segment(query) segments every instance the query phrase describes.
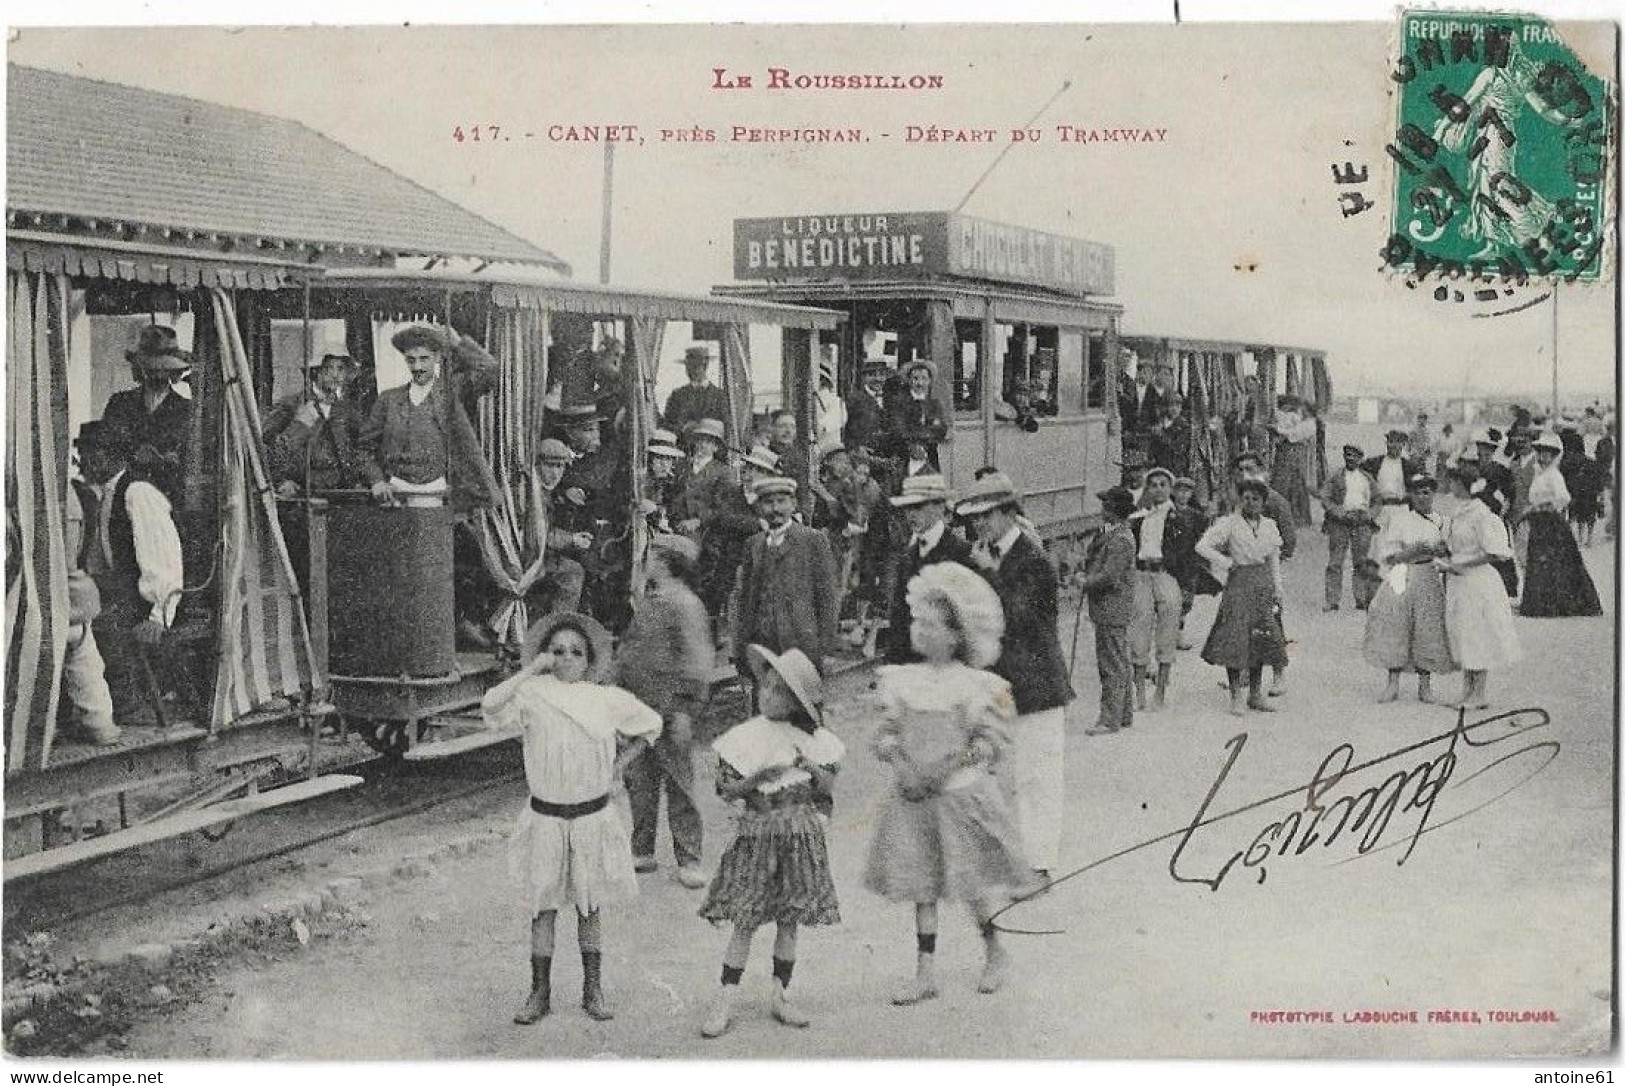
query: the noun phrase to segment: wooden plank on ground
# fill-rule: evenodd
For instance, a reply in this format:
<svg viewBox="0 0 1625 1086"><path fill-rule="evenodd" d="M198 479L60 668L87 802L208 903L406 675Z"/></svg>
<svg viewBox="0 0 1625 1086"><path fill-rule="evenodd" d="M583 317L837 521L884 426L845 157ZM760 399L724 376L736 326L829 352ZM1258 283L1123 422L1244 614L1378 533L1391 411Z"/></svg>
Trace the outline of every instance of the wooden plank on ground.
<svg viewBox="0 0 1625 1086"><path fill-rule="evenodd" d="M518 727L485 729L455 738L426 741L415 744L402 755L404 761L428 761L464 753L519 738L522 733Z"/></svg>

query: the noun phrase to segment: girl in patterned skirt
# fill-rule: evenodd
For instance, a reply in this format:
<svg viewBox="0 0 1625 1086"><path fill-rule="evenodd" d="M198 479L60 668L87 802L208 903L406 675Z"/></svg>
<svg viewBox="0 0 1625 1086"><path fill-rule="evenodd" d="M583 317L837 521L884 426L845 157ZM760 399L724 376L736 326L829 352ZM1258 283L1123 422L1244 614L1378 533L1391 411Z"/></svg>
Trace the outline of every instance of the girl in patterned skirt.
<svg viewBox="0 0 1625 1086"><path fill-rule="evenodd" d="M773 951L773 1016L785 1025L808 1026L808 1015L789 1001L787 990L793 972L798 926L838 924L840 918L819 805L829 801L844 746L834 734L821 726L822 679L803 652L793 649L780 657L754 644L747 653L758 679L760 714L732 728L712 745L719 757L717 790L725 800L741 803L734 838L723 855L699 915L717 924L731 922L735 928L723 958L720 992L701 1030L704 1037L720 1037L731 1026L733 1001L746 964L755 929L770 922L778 926Z"/></svg>
<svg viewBox="0 0 1625 1086"><path fill-rule="evenodd" d="M626 767L662 731L661 715L624 690L602 685L610 666L610 634L588 616L561 612L548 617L538 630L539 653L514 676L488 691L481 706L489 726L520 728L529 798L512 840L511 867L523 885L531 924L532 989L513 1021L532 1025L551 1010L551 970L557 912L573 906L583 967L583 1010L597 1021L613 1018L601 989L601 906L637 896L628 832L609 796Z"/></svg>
<svg viewBox="0 0 1625 1086"><path fill-rule="evenodd" d="M892 997L896 1005L914 1005L937 995L934 967L939 900L950 897L965 901L982 930L986 959L978 990L991 994L1004 984L1008 960L990 918L1031 875L998 769L1011 746L1007 727L1015 712L1009 683L984 669L998 659L1004 622L999 596L979 575L957 564L947 562L925 567L906 587L912 619L910 640L925 662L879 669L884 719L876 738L876 756L894 767L895 787L878 812L865 875L865 886L889 900L914 903L917 933L917 965L915 979Z"/></svg>

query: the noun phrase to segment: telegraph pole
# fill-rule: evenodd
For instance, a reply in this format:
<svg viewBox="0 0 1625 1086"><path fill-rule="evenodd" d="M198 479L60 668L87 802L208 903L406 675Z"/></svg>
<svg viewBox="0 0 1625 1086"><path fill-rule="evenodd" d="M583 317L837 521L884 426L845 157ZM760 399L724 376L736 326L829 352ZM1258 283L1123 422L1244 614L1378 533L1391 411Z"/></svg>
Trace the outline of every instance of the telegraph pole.
<svg viewBox="0 0 1625 1086"><path fill-rule="evenodd" d="M1558 332L1558 302L1559 284L1555 279L1552 286L1551 308L1552 316L1552 390L1550 415L1554 426L1559 412Z"/></svg>
<svg viewBox="0 0 1625 1086"><path fill-rule="evenodd" d="M602 221L601 234L599 280L600 284L607 285L610 280L612 229L613 167L615 141L609 140L604 143L604 163L601 217Z"/></svg>

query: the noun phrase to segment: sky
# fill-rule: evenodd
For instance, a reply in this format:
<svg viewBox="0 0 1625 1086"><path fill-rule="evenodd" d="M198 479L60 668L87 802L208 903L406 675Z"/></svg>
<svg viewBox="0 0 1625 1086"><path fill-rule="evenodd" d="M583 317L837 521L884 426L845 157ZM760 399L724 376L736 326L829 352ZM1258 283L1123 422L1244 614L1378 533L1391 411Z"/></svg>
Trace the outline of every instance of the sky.
<svg viewBox="0 0 1625 1086"><path fill-rule="evenodd" d="M908 125L1005 129L1022 126L1049 101L1040 142L1013 147L964 205L969 214L1113 245L1125 332L1268 341L1327 350L1340 391L1550 395L1554 333L1551 303L1490 319L1401 285L1380 270L1378 253L1388 233L1389 142L1395 107L1388 78L1393 22L1291 25L803 26L742 25L240 29L20 29L9 44L10 61L217 101L298 120L567 259L581 280L597 278L603 146L548 140L551 125L637 124L646 142L622 145L615 156L613 279L631 285L698 291L732 280L731 220L738 217L955 208L1005 146L905 143ZM1564 399L1611 392L1616 370L1616 284L1563 286L1554 331ZM798 72L939 73L939 92L774 91L764 88L770 65ZM731 126L862 127L871 141L853 146L732 143ZM1591 65L1613 69L1614 37L1605 25L1564 23L1559 30ZM1054 126L1166 129L1162 142L1061 144ZM1378 206L1350 220L1340 214L1332 165L1366 165L1371 183L1357 187ZM660 128L716 129L716 143L660 142ZM751 90L714 90L716 67L755 77ZM511 139L456 142L454 129L496 125Z"/></svg>

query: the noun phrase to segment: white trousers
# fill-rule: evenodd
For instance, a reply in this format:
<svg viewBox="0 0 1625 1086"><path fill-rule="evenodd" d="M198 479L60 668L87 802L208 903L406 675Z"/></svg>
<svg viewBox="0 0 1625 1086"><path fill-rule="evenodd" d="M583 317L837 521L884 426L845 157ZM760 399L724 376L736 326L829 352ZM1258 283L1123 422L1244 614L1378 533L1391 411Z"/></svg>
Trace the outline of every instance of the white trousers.
<svg viewBox="0 0 1625 1086"><path fill-rule="evenodd" d="M1014 785L1018 820L1030 863L1035 868L1054 871L1059 862L1063 815L1064 783L1064 708L1058 708L1017 716L1011 725L1015 749L1015 768Z"/></svg>
<svg viewBox="0 0 1625 1086"><path fill-rule="evenodd" d="M81 726L95 738L116 733L113 717L114 707L105 675L104 662L89 624L70 626L63 669L63 686L66 697L78 711Z"/></svg>

